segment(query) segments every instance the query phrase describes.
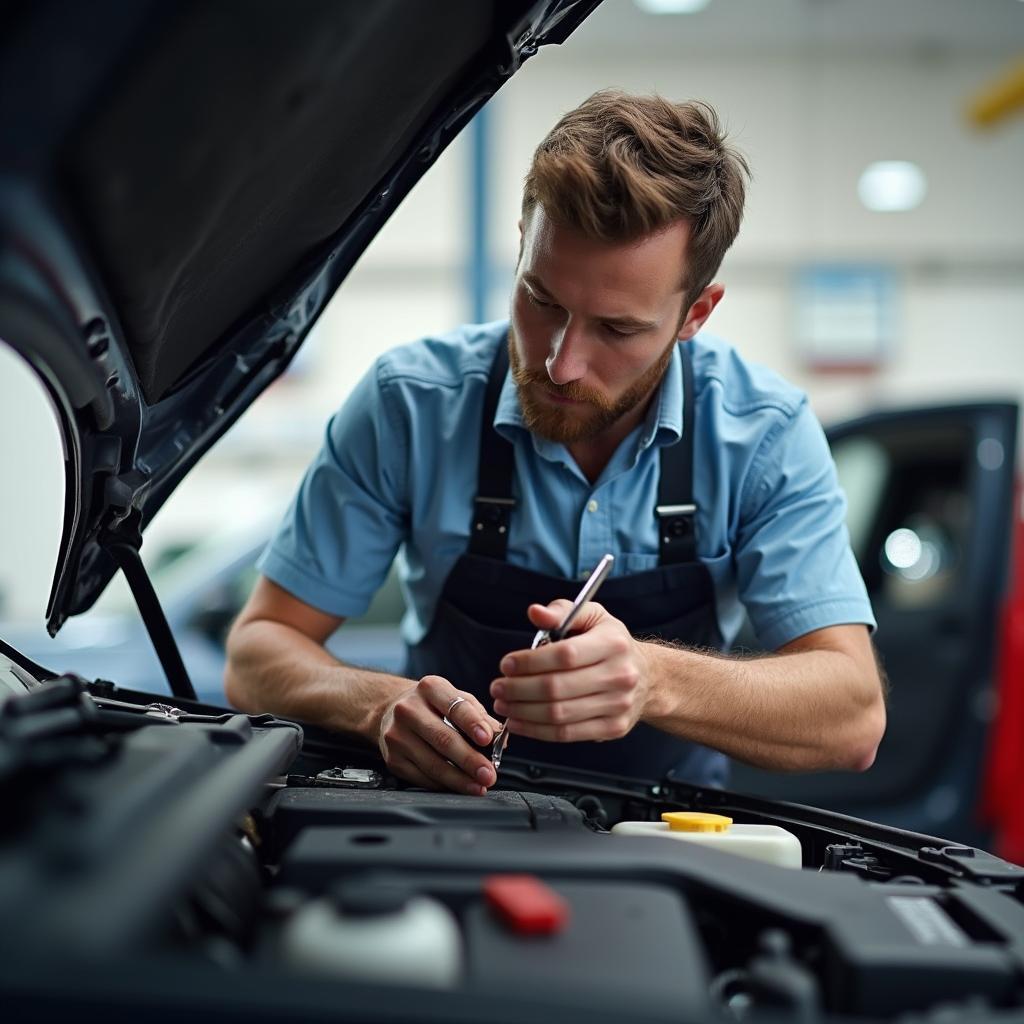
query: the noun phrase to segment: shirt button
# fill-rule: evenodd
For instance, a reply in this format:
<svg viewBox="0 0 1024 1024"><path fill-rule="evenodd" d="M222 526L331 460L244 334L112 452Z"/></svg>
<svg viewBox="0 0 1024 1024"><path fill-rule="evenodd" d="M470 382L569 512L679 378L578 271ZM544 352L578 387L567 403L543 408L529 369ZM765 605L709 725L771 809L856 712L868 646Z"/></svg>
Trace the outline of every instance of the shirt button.
<svg viewBox="0 0 1024 1024"><path fill-rule="evenodd" d="M592 513L597 512L599 508L599 504L596 500L592 499L587 503L587 510Z"/></svg>

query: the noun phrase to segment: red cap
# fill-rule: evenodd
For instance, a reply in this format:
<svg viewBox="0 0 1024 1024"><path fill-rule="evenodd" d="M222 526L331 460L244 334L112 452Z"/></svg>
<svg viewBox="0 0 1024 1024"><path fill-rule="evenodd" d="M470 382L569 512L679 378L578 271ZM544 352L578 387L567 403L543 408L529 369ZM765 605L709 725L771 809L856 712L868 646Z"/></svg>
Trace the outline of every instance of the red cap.
<svg viewBox="0 0 1024 1024"><path fill-rule="evenodd" d="M569 919L569 907L560 895L535 876L506 874L489 876L484 881L484 893L488 904L497 914L511 931L523 935L548 935L557 933L564 929Z"/></svg>

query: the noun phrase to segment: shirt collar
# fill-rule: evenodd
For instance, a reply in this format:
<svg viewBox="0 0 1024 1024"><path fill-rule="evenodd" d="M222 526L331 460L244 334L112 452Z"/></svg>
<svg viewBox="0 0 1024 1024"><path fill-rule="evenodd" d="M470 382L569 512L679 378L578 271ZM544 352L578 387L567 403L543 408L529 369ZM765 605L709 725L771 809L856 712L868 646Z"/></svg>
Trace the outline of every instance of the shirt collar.
<svg viewBox="0 0 1024 1024"><path fill-rule="evenodd" d="M673 347L672 356L656 396L649 409L645 421L640 440L641 450L656 442L660 446L671 444L681 440L683 428L683 402L684 404L681 342Z"/></svg>
<svg viewBox="0 0 1024 1024"><path fill-rule="evenodd" d="M498 433L511 440L508 430L503 428L516 428L527 430L518 396L518 392L512 376L512 372L509 368L504 381L495 412L493 424Z"/></svg>
<svg viewBox="0 0 1024 1024"><path fill-rule="evenodd" d="M639 442L641 450L656 442L660 446L674 443L682 438L683 422L683 386L680 344L677 343L662 381L645 419ZM519 401L517 389L509 369L500 393L493 424L497 432L508 440L513 441L516 430L528 432ZM535 448L540 455L553 459L565 452L564 446L534 436Z"/></svg>
<svg viewBox="0 0 1024 1024"><path fill-rule="evenodd" d="M552 462L558 462L572 468L574 463L564 445L532 434L526 424L520 404L517 389L510 369L507 374L500 393L493 424L496 432L510 442L515 443L517 435L526 434L532 441L534 449L540 456Z"/></svg>

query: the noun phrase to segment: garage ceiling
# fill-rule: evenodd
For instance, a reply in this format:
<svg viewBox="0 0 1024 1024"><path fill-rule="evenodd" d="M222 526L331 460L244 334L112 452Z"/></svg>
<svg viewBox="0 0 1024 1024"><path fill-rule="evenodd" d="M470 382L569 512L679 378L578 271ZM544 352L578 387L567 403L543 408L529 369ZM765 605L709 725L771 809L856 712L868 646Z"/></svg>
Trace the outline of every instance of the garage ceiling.
<svg viewBox="0 0 1024 1024"><path fill-rule="evenodd" d="M808 46L815 50L868 56L910 51L923 57L971 54L1012 56L1024 50L1024 2L1020 0L712 0L705 10L691 15L652 15L644 13L630 0L606 0L574 36L572 49L578 58L584 50L594 53L621 49L624 38L630 39L630 48L646 49L653 54L702 52L775 54L806 53Z"/></svg>

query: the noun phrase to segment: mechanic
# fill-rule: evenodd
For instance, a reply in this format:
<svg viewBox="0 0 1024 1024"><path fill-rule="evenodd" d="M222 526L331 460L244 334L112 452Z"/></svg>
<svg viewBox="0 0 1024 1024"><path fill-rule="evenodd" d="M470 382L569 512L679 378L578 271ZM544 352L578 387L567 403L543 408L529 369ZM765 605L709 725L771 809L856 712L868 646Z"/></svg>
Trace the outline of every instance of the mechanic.
<svg viewBox="0 0 1024 1024"><path fill-rule="evenodd" d="M875 624L844 525L845 505L824 435L803 394L700 330L725 293L715 274L740 225L748 167L726 141L709 106L604 91L563 117L535 152L524 187L519 251L509 321L464 327L393 350L379 359L328 426L325 442L261 561L261 577L228 637L227 695L242 710L280 714L359 734L376 744L393 773L421 786L482 795L496 780L489 745L502 717L510 720L509 756L657 779L669 774L698 784L723 785L729 756L777 770L867 769L886 724L883 686L868 631ZM361 615L385 578L395 554L406 602L407 679L337 662L322 645L346 618ZM529 651L533 631L558 625L583 579L607 550L615 556L614 572L565 640ZM721 655L740 627L744 607L767 655Z"/></svg>

